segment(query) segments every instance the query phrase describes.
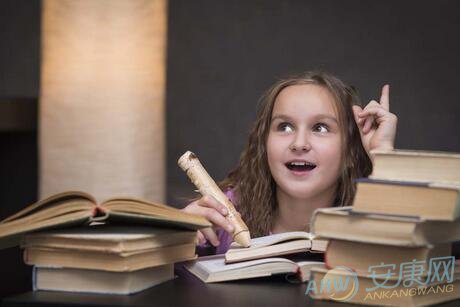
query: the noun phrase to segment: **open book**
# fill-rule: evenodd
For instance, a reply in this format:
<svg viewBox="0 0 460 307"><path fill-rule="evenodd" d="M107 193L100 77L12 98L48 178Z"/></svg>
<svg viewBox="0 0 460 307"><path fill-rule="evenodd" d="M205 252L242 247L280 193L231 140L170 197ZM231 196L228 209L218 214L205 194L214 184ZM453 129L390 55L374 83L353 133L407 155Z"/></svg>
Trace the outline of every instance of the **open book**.
<svg viewBox="0 0 460 307"><path fill-rule="evenodd" d="M201 257L192 262L186 263L185 268L201 280L206 283L245 279L252 278L269 276L279 274L295 275L295 278L303 282L309 280L311 267L324 267L324 263L317 261L305 261L297 262L284 258L270 258L260 259L229 264L225 264L225 259L223 255L217 255L215 256Z"/></svg>
<svg viewBox="0 0 460 307"><path fill-rule="evenodd" d="M184 212L166 205L153 203L143 200L131 198L114 198L98 204L92 196L83 192L71 191L54 195L28 206L24 209L0 222L0 247L8 247L18 243L21 234L44 229L72 226L80 224L88 224L92 222L113 222L142 224L195 230L212 226L205 218Z"/></svg>
<svg viewBox="0 0 460 307"><path fill-rule="evenodd" d="M243 261L270 257L303 252L325 252L327 245L327 240L317 238L311 233L298 231L300 232L288 232L255 238L251 240L251 246L248 248L244 248L233 242L225 256L225 262L230 263Z"/></svg>

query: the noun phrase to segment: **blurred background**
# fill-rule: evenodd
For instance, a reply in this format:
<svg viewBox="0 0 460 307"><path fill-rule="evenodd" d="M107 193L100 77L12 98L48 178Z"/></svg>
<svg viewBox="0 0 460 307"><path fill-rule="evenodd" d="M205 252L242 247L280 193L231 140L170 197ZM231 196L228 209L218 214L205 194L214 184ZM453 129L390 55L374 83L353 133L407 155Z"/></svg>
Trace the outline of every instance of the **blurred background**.
<svg viewBox="0 0 460 307"><path fill-rule="evenodd" d="M167 30L166 34L164 128L165 141L164 150L164 196L161 200L178 207L183 206L194 193L194 188L175 162L187 150L194 151L216 181L221 180L234 167L247 140L247 135L255 118L257 102L262 93L278 79L307 70L322 69L335 74L358 89L363 102L379 98L382 85L388 82L391 86L390 96L391 109L399 118L396 147L403 149L435 150L460 152L460 102L458 97L460 62L460 23L458 19L460 3L454 0L424 1L396 1L334 0L312 1L290 0L238 0L226 1L204 0L168 0L167 5ZM0 6L0 214L2 219L39 199L39 118L42 2L37 0L1 0ZM24 266L18 249L0 251L2 264L0 277L10 279L8 286L2 281L2 296L27 290L30 285L30 269Z"/></svg>

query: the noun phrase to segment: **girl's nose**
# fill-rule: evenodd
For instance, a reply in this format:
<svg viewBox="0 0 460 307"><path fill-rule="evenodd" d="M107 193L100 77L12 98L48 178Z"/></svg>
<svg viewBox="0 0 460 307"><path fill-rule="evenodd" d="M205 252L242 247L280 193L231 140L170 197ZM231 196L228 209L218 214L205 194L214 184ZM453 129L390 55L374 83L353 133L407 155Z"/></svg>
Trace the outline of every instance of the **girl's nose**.
<svg viewBox="0 0 460 307"><path fill-rule="evenodd" d="M308 152L310 149L311 151L311 145L310 143L305 136L300 136L298 135L293 141L289 148L290 148L291 151L296 152Z"/></svg>
<svg viewBox="0 0 460 307"><path fill-rule="evenodd" d="M302 151L307 152L311 149L311 146L307 144L306 144L299 146L295 143L293 143L290 147L291 150L295 152L300 151L298 152Z"/></svg>

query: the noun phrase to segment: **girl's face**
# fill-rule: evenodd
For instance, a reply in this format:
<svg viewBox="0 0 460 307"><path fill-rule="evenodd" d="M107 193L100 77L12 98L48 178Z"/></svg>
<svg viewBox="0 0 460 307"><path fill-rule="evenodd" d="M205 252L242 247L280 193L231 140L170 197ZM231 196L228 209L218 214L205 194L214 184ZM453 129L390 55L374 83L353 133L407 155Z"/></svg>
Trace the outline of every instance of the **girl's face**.
<svg viewBox="0 0 460 307"><path fill-rule="evenodd" d="M272 114L270 129L267 140L267 149L268 163L273 177L277 185L277 193L284 193L293 198L307 200L330 193L332 198L335 192L338 179L340 175L342 158L341 149L341 134L333 96L328 90L320 86L312 84L304 84L290 86L283 89L276 98Z"/></svg>

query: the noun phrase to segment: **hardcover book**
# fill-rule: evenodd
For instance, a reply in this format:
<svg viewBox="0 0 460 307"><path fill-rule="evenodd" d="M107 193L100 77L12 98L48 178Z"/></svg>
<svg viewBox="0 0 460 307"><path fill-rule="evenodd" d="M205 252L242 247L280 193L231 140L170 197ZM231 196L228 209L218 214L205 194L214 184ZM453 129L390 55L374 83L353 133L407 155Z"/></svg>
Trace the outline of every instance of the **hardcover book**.
<svg viewBox="0 0 460 307"><path fill-rule="evenodd" d="M140 224L194 230L211 226L211 223L201 216L190 214L169 206L133 198L114 198L98 204L92 196L83 192L71 191L54 195L30 205L13 215L0 222L0 247L7 247L17 245L21 236L26 233L51 228L60 228L100 222Z"/></svg>
<svg viewBox="0 0 460 307"><path fill-rule="evenodd" d="M378 180L364 178L357 180L357 189L352 210L356 212L413 216L422 218L428 220L437 220L452 221L460 217L460 185L454 185L434 183L400 182L385 180Z"/></svg>
<svg viewBox="0 0 460 307"><path fill-rule="evenodd" d="M396 215L378 214L369 214L353 212L351 206L346 207L322 208L315 211L312 220L312 232L318 236L329 239L339 239L360 242L372 242L378 244L382 244L400 246L424 246L430 244L460 241L460 218L453 221L428 221L418 217Z"/></svg>
<svg viewBox="0 0 460 307"><path fill-rule="evenodd" d="M95 293L106 294L127 295L134 294L166 281L174 279L174 264L168 264L144 269L131 272L112 272L97 270L91 270L68 268L40 267L35 266L33 270L33 275L32 282L34 291L38 290L57 291L85 293Z"/></svg>
<svg viewBox="0 0 460 307"><path fill-rule="evenodd" d="M119 226L103 225L80 227L65 229L58 229L45 231L36 233L26 234L21 243L21 248L44 248L63 249L81 251L89 251L105 253L123 253L154 249L156 248L175 245L196 243L197 237L197 232L193 231L167 228L160 228L132 225Z"/></svg>
<svg viewBox="0 0 460 307"><path fill-rule="evenodd" d="M456 184L460 185L460 154L456 153L433 151L401 150L384 151L380 150L376 150L371 152L374 156L373 167L373 171L370 178L377 179L383 179L399 181L438 182Z"/></svg>

